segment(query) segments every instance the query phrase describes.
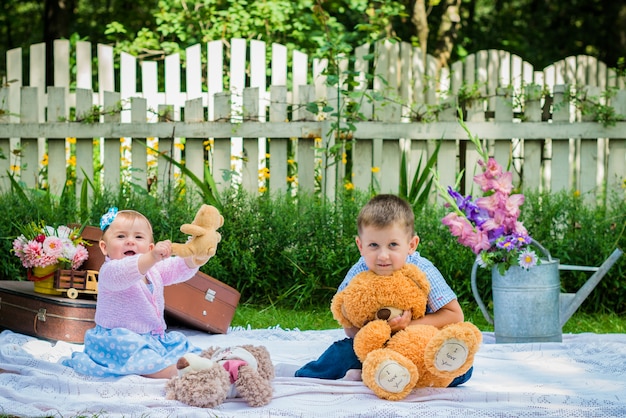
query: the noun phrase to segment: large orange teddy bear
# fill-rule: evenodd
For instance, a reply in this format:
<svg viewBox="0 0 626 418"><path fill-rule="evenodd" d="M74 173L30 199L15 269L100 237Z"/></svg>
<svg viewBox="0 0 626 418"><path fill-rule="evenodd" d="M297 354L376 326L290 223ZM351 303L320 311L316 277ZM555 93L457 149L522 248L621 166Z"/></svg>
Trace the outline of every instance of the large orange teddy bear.
<svg viewBox="0 0 626 418"><path fill-rule="evenodd" d="M347 287L336 294L331 303L331 310L335 318L342 326L360 328L354 339L354 351L363 364L362 373L363 382L380 398L391 400L401 400L417 387L446 387L457 377L468 371L473 365L474 356L482 343L482 335L476 326L468 322L450 324L441 329L428 325L412 325L394 334L386 321L400 314L405 310L411 310L413 319L424 316L430 287L425 274L413 264L408 264L389 276L381 276L369 271L363 272L354 277Z"/></svg>

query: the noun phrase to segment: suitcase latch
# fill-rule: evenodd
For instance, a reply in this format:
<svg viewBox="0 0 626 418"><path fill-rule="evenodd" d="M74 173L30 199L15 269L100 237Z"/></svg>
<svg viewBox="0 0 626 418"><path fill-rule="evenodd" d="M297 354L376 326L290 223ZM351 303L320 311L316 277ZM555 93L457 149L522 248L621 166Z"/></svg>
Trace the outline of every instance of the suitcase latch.
<svg viewBox="0 0 626 418"><path fill-rule="evenodd" d="M205 296L205 300L206 300L209 302L213 302L215 298L216 292L216 291L209 288L206 292Z"/></svg>
<svg viewBox="0 0 626 418"><path fill-rule="evenodd" d="M40 321L45 322L46 320L46 309L44 308L40 308L38 311L37 315L37 319Z"/></svg>

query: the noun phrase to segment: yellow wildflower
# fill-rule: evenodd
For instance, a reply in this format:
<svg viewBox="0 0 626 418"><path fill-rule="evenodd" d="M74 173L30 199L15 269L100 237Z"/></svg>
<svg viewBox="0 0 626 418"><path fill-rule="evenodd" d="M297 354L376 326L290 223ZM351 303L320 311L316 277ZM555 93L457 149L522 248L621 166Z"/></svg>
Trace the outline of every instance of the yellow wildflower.
<svg viewBox="0 0 626 418"><path fill-rule="evenodd" d="M11 165L10 170L11 168L11 171L15 173L15 172L19 172L20 171L20 167L17 165Z"/></svg>
<svg viewBox="0 0 626 418"><path fill-rule="evenodd" d="M355 188L353 183L351 182L346 182L344 185L344 187L347 191L352 190Z"/></svg>
<svg viewBox="0 0 626 418"><path fill-rule="evenodd" d="M380 169L379 167L372 167L371 171L373 172L371 173L377 173L381 170Z"/></svg>
<svg viewBox="0 0 626 418"><path fill-rule="evenodd" d="M259 188L259 193L263 193L267 192L267 187L263 186Z"/></svg>
<svg viewBox="0 0 626 418"><path fill-rule="evenodd" d="M75 144L76 142L76 138L74 137L69 137L67 139L66 137L66 141L69 143L67 144Z"/></svg>
<svg viewBox="0 0 626 418"><path fill-rule="evenodd" d="M183 143L175 143L174 146L182 151L183 149L184 151L185 145Z"/></svg>
<svg viewBox="0 0 626 418"><path fill-rule="evenodd" d="M270 173L269 168L265 167L260 169L259 170L259 178L262 179L266 179L270 178Z"/></svg>
<svg viewBox="0 0 626 418"><path fill-rule="evenodd" d="M47 166L49 162L48 154L46 153L45 155L44 153L41 163L43 166Z"/></svg>

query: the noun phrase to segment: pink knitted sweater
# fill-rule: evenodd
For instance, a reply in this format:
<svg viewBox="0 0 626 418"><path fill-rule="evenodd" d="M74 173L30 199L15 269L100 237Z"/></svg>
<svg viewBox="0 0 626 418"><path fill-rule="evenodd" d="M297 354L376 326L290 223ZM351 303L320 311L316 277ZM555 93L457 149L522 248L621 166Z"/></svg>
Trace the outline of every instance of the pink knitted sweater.
<svg viewBox="0 0 626 418"><path fill-rule="evenodd" d="M181 257L172 257L159 262L148 271L146 276L153 285L152 293L143 280L143 276L138 269L138 255L115 260L106 259L99 272L98 283L98 292L95 319L96 324L106 328L126 328L139 334L150 333L161 336L165 331L166 325L164 318L164 300L163 287L188 280L197 272L198 268L190 269Z"/></svg>

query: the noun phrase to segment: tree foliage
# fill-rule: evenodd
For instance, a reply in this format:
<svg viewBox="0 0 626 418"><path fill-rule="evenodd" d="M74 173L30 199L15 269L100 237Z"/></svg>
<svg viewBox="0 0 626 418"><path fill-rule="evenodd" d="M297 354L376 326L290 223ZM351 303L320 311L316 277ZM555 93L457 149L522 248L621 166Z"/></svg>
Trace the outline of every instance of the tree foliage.
<svg viewBox="0 0 626 418"><path fill-rule="evenodd" d="M540 68L571 55L588 54L615 68L626 54L626 3L609 0L301 0L46 0L25 0L18 2L2 2L0 9L0 51L22 46L27 54L29 44L61 38L85 39L95 43L108 43L142 58L159 59L174 52L183 52L186 47L212 40L228 40L235 37L281 43L291 50L298 49L312 56L324 56L329 40L352 47L384 37L410 42L438 58L442 66L472 52L485 49L503 49L516 54ZM4 52L0 57L0 74L4 73Z"/></svg>

